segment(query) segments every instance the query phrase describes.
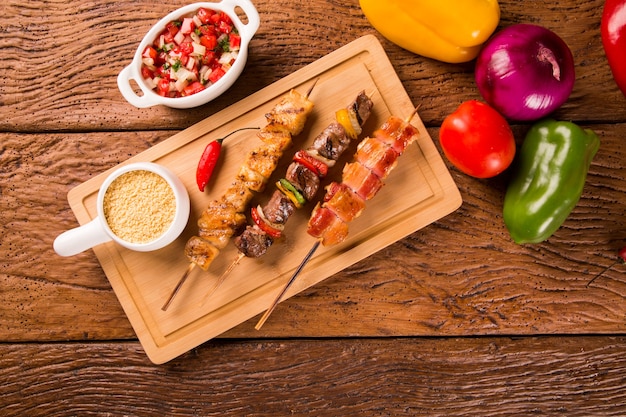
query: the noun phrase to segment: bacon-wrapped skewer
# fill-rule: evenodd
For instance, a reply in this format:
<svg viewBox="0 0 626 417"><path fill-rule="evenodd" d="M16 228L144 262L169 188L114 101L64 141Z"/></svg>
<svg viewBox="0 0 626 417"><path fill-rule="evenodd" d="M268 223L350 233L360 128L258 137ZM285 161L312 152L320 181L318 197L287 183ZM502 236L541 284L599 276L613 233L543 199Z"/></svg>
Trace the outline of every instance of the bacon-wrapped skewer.
<svg viewBox="0 0 626 417"><path fill-rule="evenodd" d="M292 162L287 169L286 176L277 182L277 188L268 202L264 207L258 206L251 209L252 224L247 226L243 233L233 240L239 251L238 256L222 275L205 298L209 297L221 284L227 276L243 257L258 258L265 254L276 239L281 237L285 224L293 213L315 197L321 180L349 146L360 134L363 126L371 114L372 101L364 92L360 92L351 104L336 113L336 120L329 124L315 139L308 149L296 152Z"/></svg>
<svg viewBox="0 0 626 417"><path fill-rule="evenodd" d="M344 168L341 182L333 182L326 187L326 192L323 202L317 204L312 213L308 223L307 233L318 239L290 279L261 318L255 328L260 329L292 283L316 250L320 244L327 246L337 245L345 240L348 235L348 224L359 216L365 208L365 203L376 195L382 186L384 181L396 165L398 157L405 151L406 147L418 138L419 132L413 125L392 115L373 135L362 140L357 147L357 151L352 162L347 164Z"/></svg>
<svg viewBox="0 0 626 417"><path fill-rule="evenodd" d="M206 271L219 253L228 243L230 239L246 222L245 211L255 192L262 191L277 165L284 151L292 145L292 137L301 132L314 106L308 98L315 84L304 97L293 89L279 101L269 113L265 115L267 123L257 134L262 144L249 152L234 181L221 197L210 202L197 222L199 229L198 235L190 238L185 247L185 254L191 263L177 284L162 308L165 312L195 265Z"/></svg>

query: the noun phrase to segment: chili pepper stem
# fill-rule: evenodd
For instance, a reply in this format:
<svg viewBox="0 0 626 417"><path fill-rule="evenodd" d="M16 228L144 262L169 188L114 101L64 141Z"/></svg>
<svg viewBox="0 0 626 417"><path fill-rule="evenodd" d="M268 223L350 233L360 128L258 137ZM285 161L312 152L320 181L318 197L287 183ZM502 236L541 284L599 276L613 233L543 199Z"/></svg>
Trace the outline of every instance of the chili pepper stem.
<svg viewBox="0 0 626 417"><path fill-rule="evenodd" d="M242 127L244 128L239 128L230 132L224 136L215 140L219 142L219 143L223 142L225 139L232 135L241 131L248 130L260 130L260 127Z"/></svg>
<svg viewBox="0 0 626 417"><path fill-rule="evenodd" d="M606 267L600 272L593 277L586 285L587 288L598 278L614 266L620 263L622 264L626 264L626 260L621 259L619 260L613 262L613 263Z"/></svg>

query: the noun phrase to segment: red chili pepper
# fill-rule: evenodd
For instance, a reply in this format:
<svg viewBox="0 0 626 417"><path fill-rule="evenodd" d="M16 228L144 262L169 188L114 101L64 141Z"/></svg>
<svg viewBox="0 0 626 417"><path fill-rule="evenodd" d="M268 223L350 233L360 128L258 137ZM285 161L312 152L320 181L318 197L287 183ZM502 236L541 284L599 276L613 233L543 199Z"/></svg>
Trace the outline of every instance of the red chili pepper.
<svg viewBox="0 0 626 417"><path fill-rule="evenodd" d="M265 222L261 217L256 207L252 207L251 211L251 215L252 219L257 226L265 233L270 236L274 238L279 238L282 234L280 230L276 229Z"/></svg>
<svg viewBox="0 0 626 417"><path fill-rule="evenodd" d="M200 191L203 192L211 176L220 156L223 138L220 138L209 143L206 147L200 159L196 173L196 181Z"/></svg>
<svg viewBox="0 0 626 417"><path fill-rule="evenodd" d="M605 0L601 22L601 34L604 50L615 81L624 95L626 95L626 0Z"/></svg>
<svg viewBox="0 0 626 417"><path fill-rule="evenodd" d="M325 177L328 172L328 166L323 162L315 158L311 155L305 151L299 150L294 156L293 160L301 164L321 178Z"/></svg>
<svg viewBox="0 0 626 417"><path fill-rule="evenodd" d="M248 127L246 128L242 128L235 130L222 138L217 139L209 143L206 147L201 157L197 167L196 176L196 180L198 187L201 192L204 192L206 186L220 157L223 140L233 134L243 130L252 130L250 129L258 130L258 127Z"/></svg>

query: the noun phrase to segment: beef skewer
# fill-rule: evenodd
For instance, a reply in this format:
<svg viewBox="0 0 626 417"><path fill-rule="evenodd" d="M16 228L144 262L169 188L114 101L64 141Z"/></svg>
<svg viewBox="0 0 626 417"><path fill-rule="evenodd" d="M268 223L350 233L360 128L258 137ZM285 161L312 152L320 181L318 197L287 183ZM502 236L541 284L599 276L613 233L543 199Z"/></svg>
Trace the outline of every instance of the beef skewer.
<svg viewBox="0 0 626 417"><path fill-rule="evenodd" d="M351 141L357 138L370 115L373 103L364 92L360 92L352 103L336 113L336 120L332 122L318 135L309 148L296 152L292 162L287 169L286 176L277 182L277 188L268 202L264 207L258 206L251 209L252 222L234 241L239 251L237 258L233 261L204 298L206 301L217 289L243 257L256 258L263 256L276 239L280 238L286 222L296 210L315 197L322 179L350 145Z"/></svg>
<svg viewBox="0 0 626 417"><path fill-rule="evenodd" d="M255 327L259 330L320 245L327 246L332 246L343 242L348 235L348 224L359 216L365 208L365 202L375 196L382 186L384 181L397 164L397 159L411 143L418 138L419 132L413 125L392 115L371 137L367 137L359 143L353 161L345 165L342 175L342 181L338 183L331 183L326 189L326 194L322 204L318 203L312 213L308 223L307 233L318 239L309 251L287 283L283 287L270 306L263 315ZM412 114L407 120L412 119Z"/></svg>
<svg viewBox="0 0 626 417"><path fill-rule="evenodd" d="M194 267L197 266L206 271L237 230L245 224L246 220L244 212L254 192L262 191L278 163L284 151L292 145L292 137L299 134L303 129L307 119L313 109L313 103L308 99L317 81L317 79L304 97L293 89L277 103L266 116L267 124L256 134L263 144L249 152L234 181L221 197L210 202L197 222L199 229L198 235L190 238L185 247L185 254L190 262L188 267L164 304L161 310L166 311Z"/></svg>

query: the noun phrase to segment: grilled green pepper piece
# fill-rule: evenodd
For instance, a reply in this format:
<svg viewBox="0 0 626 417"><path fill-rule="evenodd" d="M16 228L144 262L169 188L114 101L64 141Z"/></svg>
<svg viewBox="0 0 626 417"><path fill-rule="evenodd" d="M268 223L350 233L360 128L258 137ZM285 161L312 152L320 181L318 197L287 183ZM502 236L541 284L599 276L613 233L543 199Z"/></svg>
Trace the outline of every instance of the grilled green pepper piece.
<svg viewBox="0 0 626 417"><path fill-rule="evenodd" d="M548 119L534 124L527 134L521 147L504 200L503 218L511 236L516 243L538 243L546 240L562 225L580 199L590 165L599 148L600 142L598 136L590 129L583 129L573 123Z"/></svg>

